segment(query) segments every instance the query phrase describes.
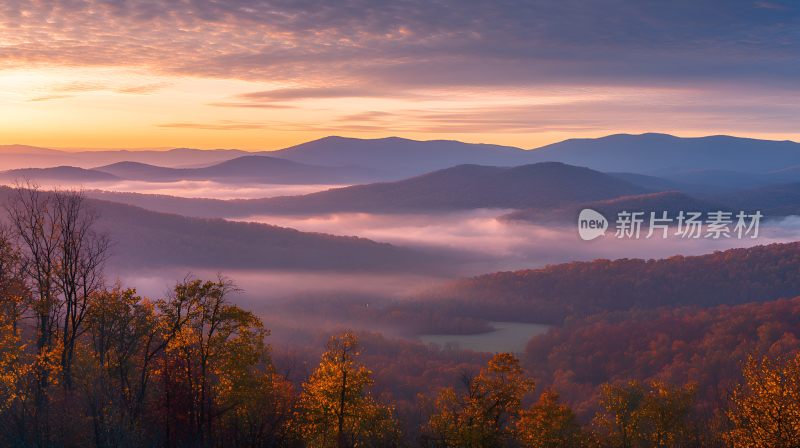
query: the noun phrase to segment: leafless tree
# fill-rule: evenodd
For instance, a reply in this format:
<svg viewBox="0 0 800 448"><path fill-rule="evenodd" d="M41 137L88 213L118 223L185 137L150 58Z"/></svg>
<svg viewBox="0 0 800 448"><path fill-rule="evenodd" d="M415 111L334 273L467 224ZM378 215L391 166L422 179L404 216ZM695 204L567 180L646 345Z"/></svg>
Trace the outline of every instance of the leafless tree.
<svg viewBox="0 0 800 448"><path fill-rule="evenodd" d="M88 309L91 295L103 287L102 269L108 255L109 239L107 235L95 231L96 213L86 206L84 194L76 191L60 191L52 194L52 205L55 209L56 225L60 233L57 254L56 284L61 296L63 310L61 319L62 355L62 368L65 386L71 387L72 379L72 366L76 341L83 330L83 323Z"/></svg>
<svg viewBox="0 0 800 448"><path fill-rule="evenodd" d="M12 230L24 249L22 255L27 276L32 284L33 299L32 308L36 318L37 334L37 350L41 352L52 345L57 326L58 306L56 279L57 261L57 253L59 242L59 231L57 227L57 220L49 203L49 196L33 184L17 185L11 196L6 208L10 219Z"/></svg>
<svg viewBox="0 0 800 448"><path fill-rule="evenodd" d="M28 290L25 279L25 270L20 253L13 241L13 236L10 228L0 223L0 312L4 318L11 322L14 335L18 334L20 320L26 312L30 303Z"/></svg>
<svg viewBox="0 0 800 448"><path fill-rule="evenodd" d="M69 389L72 384L72 366L76 341L83 330L82 324L87 312L91 295L103 286L102 268L108 256L109 240L108 236L95 230L97 216L87 205L83 193L78 191L42 191L35 184L27 183L22 185L17 185L7 206L12 229L22 246L22 255L27 276L31 279L33 296L32 309L36 319L37 335L37 347L40 353L53 347L58 336L61 340L61 366L64 386Z"/></svg>

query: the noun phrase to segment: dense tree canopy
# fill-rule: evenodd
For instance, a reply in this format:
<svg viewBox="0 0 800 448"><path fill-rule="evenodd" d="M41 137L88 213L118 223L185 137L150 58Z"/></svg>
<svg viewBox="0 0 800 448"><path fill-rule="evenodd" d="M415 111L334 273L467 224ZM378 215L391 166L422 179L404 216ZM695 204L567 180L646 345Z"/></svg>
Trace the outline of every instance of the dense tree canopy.
<svg viewBox="0 0 800 448"><path fill-rule="evenodd" d="M655 262L630 260L574 264L527 273L497 274L499 310L519 298L530 311L564 293L558 312L568 312L563 324L530 341L524 354L480 353L428 346L412 341L368 332L335 331L318 361L314 358L307 371L290 376L284 366L303 362L285 354L276 362L266 326L258 316L234 303L235 285L222 276L208 281L187 276L162 298L148 298L123 285L107 283L102 272L108 243L79 193L21 189L7 211L9 227L0 227L0 446L27 447L371 447L404 446L467 447L683 447L688 446L791 447L800 445L800 298L774 300L775 295L796 290L797 243ZM389 306L370 316L413 316L411 306ZM692 296L689 287L702 287L704 279L716 285L729 281L720 291ZM444 307L419 309L429 326L450 303L445 298ZM481 320L462 314L448 324L469 326ZM607 294L623 294L620 304L609 304ZM481 295L486 279L471 280ZM588 304L588 310L569 312L577 304ZM763 300L739 304L755 296ZM598 293L586 299L588 288ZM694 306L673 306L694 301Z"/></svg>

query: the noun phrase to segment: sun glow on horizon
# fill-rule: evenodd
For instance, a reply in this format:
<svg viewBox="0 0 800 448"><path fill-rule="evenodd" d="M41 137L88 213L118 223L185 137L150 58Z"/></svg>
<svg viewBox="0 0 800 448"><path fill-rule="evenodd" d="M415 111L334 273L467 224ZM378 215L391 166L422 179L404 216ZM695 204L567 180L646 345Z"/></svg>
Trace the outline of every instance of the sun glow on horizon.
<svg viewBox="0 0 800 448"><path fill-rule="evenodd" d="M533 148L574 137L593 138L615 133L665 132L691 136L718 134L738 134L756 138L797 140L800 134L780 131L761 132L713 126L715 119L666 117L656 110L643 115L641 109L667 103L694 93L684 89L651 89L623 87L575 87L487 89L483 88L429 88L393 95L358 96L357 92L328 97L324 94L261 100L253 97L253 92L277 92L317 88L284 83L153 74L141 69L114 67L39 67L0 71L0 113L5 118L0 125L1 143L72 149L195 147L202 149L233 148L249 150L278 149L331 135L365 138L397 136L421 140L447 139ZM606 111L616 112L609 118Z"/></svg>

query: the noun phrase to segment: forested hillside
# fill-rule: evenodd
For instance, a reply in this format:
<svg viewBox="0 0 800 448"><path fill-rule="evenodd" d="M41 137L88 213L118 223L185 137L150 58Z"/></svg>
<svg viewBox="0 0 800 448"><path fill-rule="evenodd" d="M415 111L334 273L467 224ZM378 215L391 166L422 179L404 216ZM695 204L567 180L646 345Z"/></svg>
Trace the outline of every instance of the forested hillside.
<svg viewBox="0 0 800 448"><path fill-rule="evenodd" d="M585 415L595 409L602 384L636 378L644 381L659 380L674 384L692 383L698 386L698 398L710 409L722 406L734 384L739 381L742 364L750 354L770 355L774 357L793 353L800 349L800 297L730 306L724 305L710 308L686 307L601 313L583 318L570 319L564 326L553 328L548 334L532 339L525 353L525 364L543 384L554 386Z"/></svg>
<svg viewBox="0 0 800 448"><path fill-rule="evenodd" d="M582 316L606 311L688 305L710 306L776 299L800 295L800 243L786 243L731 250L700 256L676 256L659 260L625 259L566 263L538 269L489 274L458 281L429 293L420 300L446 313L496 320L511 320L541 323L559 323L569 316Z"/></svg>
<svg viewBox="0 0 800 448"><path fill-rule="evenodd" d="M574 302L560 309L563 323L529 342L525 353L479 353L431 346L363 331L319 331L317 343L275 353L270 345L269 314L263 319L234 302L238 289L228 278L179 280L164 296L148 299L129 287L105 282L103 269L113 254L100 217L80 193L18 189L9 192L4 225L0 229L0 434L2 446L173 447L504 447L795 446L800 437L800 354L800 298L772 300L796 288L797 244L775 245L657 261L625 260L567 264L538 270L483 276L457 283L446 291L464 291L467 284L482 295L495 288L498 300L522 307L525 291L549 292L550 305L559 293ZM400 323L416 317L429 324L457 301L451 296L441 308L414 308L420 301L392 305L361 317ZM493 317L485 302L467 300L467 313L483 311L482 319ZM450 325L482 322L454 314Z"/></svg>

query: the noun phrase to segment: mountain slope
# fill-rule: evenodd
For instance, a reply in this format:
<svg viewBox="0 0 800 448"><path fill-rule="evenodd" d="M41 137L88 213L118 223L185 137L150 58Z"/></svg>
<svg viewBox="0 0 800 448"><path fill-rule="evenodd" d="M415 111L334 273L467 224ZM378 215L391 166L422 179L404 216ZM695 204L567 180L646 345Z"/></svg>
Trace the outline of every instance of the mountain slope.
<svg viewBox="0 0 800 448"><path fill-rule="evenodd" d="M654 309L667 306L702 306L731 305L800 295L800 242L728 250L700 256L678 256L657 260L630 259L600 260L553 265L538 269L494 273L457 281L422 295L419 300L405 306L434 310L455 315L491 320L542 323L561 323L563 319L605 312L632 309Z"/></svg>
<svg viewBox="0 0 800 448"><path fill-rule="evenodd" d="M249 182L283 184L307 184L350 183L370 178L370 173L366 170L355 168L327 167L313 166L262 155L252 155L239 157L206 167L196 168L169 168L127 161L94 168L95 171L109 173L124 179L158 182L168 182L182 180L210 180L231 183L244 183Z"/></svg>
<svg viewBox="0 0 800 448"><path fill-rule="evenodd" d="M727 186L729 178L693 178L692 172L706 171L763 174L800 165L800 144L789 141L775 141L723 136L711 136L696 138L685 138L664 134L647 133L638 135L620 134L590 139L571 139L530 150L504 146L471 144L454 141L419 141L397 138L390 138L366 140L338 137L329 137L273 152L274 156L296 161L321 165L352 164L378 169L383 169L407 176L460 164L511 166L548 161L553 161L591 168L601 171L683 176L690 180ZM753 179L748 179L749 185L733 185L737 187L754 186ZM789 181L784 177L794 173L784 173L781 181Z"/></svg>
<svg viewBox="0 0 800 448"><path fill-rule="evenodd" d="M159 181L170 181L179 180L184 169L173 168L157 166L138 162L124 161L98 167L92 169L93 171L111 174L122 179L135 180L150 181L154 182Z"/></svg>
<svg viewBox="0 0 800 448"><path fill-rule="evenodd" d="M571 203L577 203L645 193L649 191L608 175L591 170L557 163L545 163L509 168L463 165L399 181L349 186L305 195L243 200L194 199L132 193L88 192L92 197L131 204L153 210L178 213L190 216L207 217L239 217L263 214L305 214L343 212L377 212L390 213L450 211L483 208L510 208L555 207Z"/></svg>
<svg viewBox="0 0 800 448"><path fill-rule="evenodd" d="M538 148L533 152L539 160L556 161L604 171L620 171L649 174L671 174L694 170L708 170L750 173L765 173L800 164L800 144L789 141L774 141L722 136L712 136L696 138L683 138L670 135L649 133L638 135L620 134L594 139L572 139Z"/></svg>
<svg viewBox="0 0 800 448"><path fill-rule="evenodd" d="M512 166L531 163L530 154L519 148L498 145L474 144L445 140L419 141L395 137L376 139L360 139L332 136L272 152L273 156L308 164L330 166L353 165L382 171L394 179L411 176L463 164L470 164L500 166Z"/></svg>
<svg viewBox="0 0 800 448"><path fill-rule="evenodd" d="M738 210L745 210L760 211L767 216L779 216L800 215L800 182L795 183L780 184L716 195L713 199L733 205Z"/></svg>
<svg viewBox="0 0 800 448"><path fill-rule="evenodd" d="M551 223L575 223L580 210L588 208L599 212L613 223L620 211L639 212L644 212L648 217L652 211L658 216L667 211L668 216L674 218L682 211L687 212L707 212L720 210L729 211L731 207L695 198L680 192L669 191L639 195L626 196L610 199L569 205L553 209L532 209L520 210L504 215L502 219L514 221L524 221L542 224Z"/></svg>
<svg viewBox="0 0 800 448"><path fill-rule="evenodd" d="M578 201L587 201L643 193L643 189L605 174L587 169L556 163L543 163L508 168L468 165L462 165L395 182L379 183L339 188L301 196L242 201L243 205L262 212L291 213L309 213L347 211L381 212L440 211L486 208L509 208L550 207Z"/></svg>
<svg viewBox="0 0 800 448"><path fill-rule="evenodd" d="M298 231L293 229L254 223L231 222L218 219L200 219L150 211L128 205L89 198L88 205L98 213L98 228L109 233L112 240L112 265L120 267L167 267L225 269L325 270L355 272L386 271L419 272L435 270L444 258L417 251L355 237L344 237ZM12 190L6 187L0 187L0 206L6 203Z"/></svg>
<svg viewBox="0 0 800 448"><path fill-rule="evenodd" d="M583 318L570 319L568 325L553 328L546 334L531 339L525 353L524 364L542 387L556 386L565 393L562 398L576 404L575 410L589 419L597 405L596 398L600 396L600 384L605 383L621 383L635 377L643 382L668 379L674 384L694 384L697 400L704 403L718 403L741 379L741 366L753 353L768 353L772 356L796 353L800 346L800 296L795 298L702 308L694 306L604 313Z"/></svg>
<svg viewBox="0 0 800 448"><path fill-rule="evenodd" d="M800 180L794 167L800 166L800 143L788 141L774 141L723 136L685 138L662 134L649 133L638 135L620 134L592 139L570 139L531 150L499 145L475 144L444 140L418 141L394 137L377 139L360 139L340 137L328 137L275 151L249 152L237 150L201 150L178 148L166 151L144 150L67 152L13 145L0 148L0 165L7 168L70 165L84 168L128 161L177 168L206 166L243 156L256 155L275 157L308 165L335 167L364 167L376 175L372 179L395 180L462 164L473 164L495 166L515 166L546 161L556 161L603 171L678 176L705 171L744 173L750 175L770 174L764 181L788 182ZM710 181L701 176L700 181Z"/></svg>
<svg viewBox="0 0 800 448"><path fill-rule="evenodd" d="M125 161L130 161L168 167L206 166L252 153L244 151L229 149L204 150L185 148L176 148L168 150L94 150L90 151L80 150L60 150L20 145L0 145L0 166L6 169L25 168L46 168L64 165L84 168L88 168Z"/></svg>
<svg viewBox="0 0 800 448"><path fill-rule="evenodd" d="M652 191L683 191L692 187L691 186L663 178L633 173L615 172L608 172L607 174L619 179Z"/></svg>
<svg viewBox="0 0 800 448"><path fill-rule="evenodd" d="M117 176L107 173L69 166L59 166L51 168L28 168L14 169L0 172L0 179L7 182L31 180L29 181L54 182L68 182L72 183L95 182L107 182L120 180Z"/></svg>

